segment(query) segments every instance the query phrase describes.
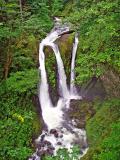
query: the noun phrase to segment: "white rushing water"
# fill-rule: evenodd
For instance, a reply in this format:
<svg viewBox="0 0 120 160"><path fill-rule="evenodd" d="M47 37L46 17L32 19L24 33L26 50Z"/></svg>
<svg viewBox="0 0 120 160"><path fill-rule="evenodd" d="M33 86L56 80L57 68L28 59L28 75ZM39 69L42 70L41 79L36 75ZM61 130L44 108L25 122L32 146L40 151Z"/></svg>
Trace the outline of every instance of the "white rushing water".
<svg viewBox="0 0 120 160"><path fill-rule="evenodd" d="M37 140L37 143L40 144L44 142L43 146L40 146L38 150L37 148L35 155L34 153L34 158L37 160L41 159L39 158L41 157L37 155L37 152L40 152L42 154L46 150L48 150L48 145L52 146L54 148L53 150L53 154L56 154L56 151L61 148L67 148L69 151L73 145L75 141L80 141L86 145L87 144L86 139L86 134L85 130L79 129L74 126L76 125L74 121L75 120L67 120L66 122L65 115L65 110L69 108L71 99L81 99L81 98L78 94L74 84L75 76L75 70L74 72L75 64L75 59L77 50L78 42L78 37L76 33L75 38L73 45L72 58L71 67L70 90L68 89L67 84L67 80L65 72L64 66L59 49L56 43L55 42L62 34L67 32L69 31L69 27L63 26L59 26L57 22L57 28L54 28L40 44L39 49L39 58L40 68L39 66L41 76L40 89L39 98L42 111L42 115L44 122L45 123L47 127L47 131L44 130L40 136ZM49 46L53 49L56 59L58 71L59 83L59 94L60 96L58 102L56 106L53 105L51 99L50 100L49 86L47 80L47 75L45 67L45 59L44 48L45 46ZM84 148L82 152L85 152Z"/></svg>
<svg viewBox="0 0 120 160"><path fill-rule="evenodd" d="M77 94L77 90L76 90L74 82L75 80L75 70L74 72L75 66L75 62L76 54L79 40L78 42L78 36L77 33L75 36L75 40L73 44L72 58L71 65L71 73L70 86L70 90L71 94L74 94L72 95Z"/></svg>

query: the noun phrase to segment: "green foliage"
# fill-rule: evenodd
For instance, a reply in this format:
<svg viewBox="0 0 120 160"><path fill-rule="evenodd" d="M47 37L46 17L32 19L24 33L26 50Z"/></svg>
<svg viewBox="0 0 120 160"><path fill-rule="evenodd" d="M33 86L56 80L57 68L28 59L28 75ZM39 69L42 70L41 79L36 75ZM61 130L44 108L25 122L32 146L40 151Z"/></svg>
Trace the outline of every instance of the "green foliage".
<svg viewBox="0 0 120 160"><path fill-rule="evenodd" d="M31 116L31 120L30 118L25 118L25 122L22 122L13 116L9 113L8 117L4 115L4 116L0 123L0 130L2 131L0 135L1 142L0 145L0 156L4 158L1 159L11 159L9 160L16 159L20 159L18 160L24 159L30 155L32 151L30 147L29 146L31 142L30 137L32 133L31 126L32 128L31 123L32 115L29 116Z"/></svg>
<svg viewBox="0 0 120 160"><path fill-rule="evenodd" d="M102 104L102 107L101 104L98 104L98 107L96 106L98 108L99 108L96 114L93 118L91 118L87 124L87 127L88 137L90 141L90 144L93 145L99 141L97 140L101 140L104 136L104 130L106 130L110 126L113 121L115 122L119 117L120 113L120 111L119 107L120 101L116 99L114 100L115 99L108 101ZM92 126L92 130L91 128ZM103 137L102 136L103 134Z"/></svg>
<svg viewBox="0 0 120 160"><path fill-rule="evenodd" d="M21 22L19 14L19 6L17 2L17 1L14 0L8 1L7 2L3 0L1 1L0 2L0 17L1 21L0 25L1 23L0 28L0 40L4 38L7 38L8 39L12 37L13 38L15 38L19 36L21 32L21 26L20 22ZM12 19L14 16L14 20Z"/></svg>
<svg viewBox="0 0 120 160"><path fill-rule="evenodd" d="M119 134L120 130L120 107L119 109L120 104L120 100L118 99L113 99L105 101L102 105L100 103L96 104L95 103L96 113L93 118L89 119L87 123L86 130L87 128L87 135L89 140L90 148L88 152L83 158L83 160L87 160L91 159L96 160L119 160L120 152L120 146L119 142L120 136Z"/></svg>
<svg viewBox="0 0 120 160"><path fill-rule="evenodd" d="M74 146L71 151L71 153L69 153L67 149L59 149L56 156L51 156L53 157L49 156L45 157L44 160L78 160L79 154L80 154L80 150L78 146Z"/></svg>
<svg viewBox="0 0 120 160"><path fill-rule="evenodd" d="M17 72L13 74L11 74L11 75L6 81L6 86L8 90L9 91L21 93L28 92L26 91L31 91L31 94L35 93L34 92L34 87L35 89L38 83L38 75L37 70L31 69L32 70L27 70L19 72Z"/></svg>
<svg viewBox="0 0 120 160"><path fill-rule="evenodd" d="M26 159L33 153L32 144L32 135L36 136L40 130L40 124L35 110L32 103L32 96L37 93L38 77L38 70L36 69L29 69L30 65L26 63L26 59L28 59L31 63L31 59L29 56L28 58L23 56L25 61L22 61L21 66L21 70L20 68L18 69L23 71L16 71L16 68L12 67L13 72L11 73L7 79L1 82L0 87L0 111L1 109L0 116L1 119L0 124L0 142L1 140L0 147L0 157L2 157L2 160L8 159L11 160L22 160ZM16 61L20 64L21 58L22 57L18 56L18 61ZM14 67L17 64L13 63Z"/></svg>
<svg viewBox="0 0 120 160"><path fill-rule="evenodd" d="M63 0L54 0L52 6L52 14L55 15L59 13L59 9L60 11L63 7Z"/></svg>
<svg viewBox="0 0 120 160"><path fill-rule="evenodd" d="M118 123L112 123L111 127L110 125L111 128L110 135L104 139L102 143L101 144L101 152L99 153L94 155L93 158L95 160L119 160L120 154L120 142L119 144L120 136L120 122L116 122Z"/></svg>
<svg viewBox="0 0 120 160"><path fill-rule="evenodd" d="M79 31L80 36L79 37L79 41L80 41L79 45L76 69L77 75L77 80L76 78L77 83L81 83L85 82L90 78L93 76L99 77L100 75L104 73L104 65L111 65L116 71L120 71L120 61L119 40L119 13L118 0L110 1L94 1L90 0L82 1L78 1L76 0L71 11L71 13L68 12L67 19L65 17L65 21L69 21L73 24L72 25L75 30Z"/></svg>
<svg viewBox="0 0 120 160"><path fill-rule="evenodd" d="M0 103L1 111L0 118L1 116L0 127L0 131L1 129L0 136L0 142L1 140L0 147L0 158L1 156L3 160L8 159L12 160L13 159L17 159L21 160L22 159L26 159L32 152L32 150L30 146L31 144L31 140L33 133L34 129L33 122L35 114L34 110L33 109L32 103L33 102L29 101L29 96L22 96L21 94L21 100L18 95L13 93L12 90L9 94L8 90L6 94L2 94L2 98Z"/></svg>
<svg viewBox="0 0 120 160"><path fill-rule="evenodd" d="M38 76L37 70L33 70L28 70L14 73L5 81L2 82L0 86L0 98L1 96L0 106L1 110L0 115L1 119L0 124L0 131L1 129L0 136L1 141L0 146L0 156L3 160L7 159L11 160L15 159L16 160L23 160L28 158L33 151L32 147L32 136L38 134L38 125L33 125L39 123L35 110L32 103L32 95L35 94L36 90L36 86L38 82Z"/></svg>
<svg viewBox="0 0 120 160"><path fill-rule="evenodd" d="M0 39L1 43L0 54L0 73L2 82L0 84L0 111L1 109L0 116L1 120L0 125L0 159L19 160L23 160L27 159L34 151L33 150L32 137L36 137L40 131L40 123L34 107L33 106L32 99L33 95L37 93L38 78L38 71L35 66L38 66L38 46L39 40L43 38L51 28L53 24L50 17L52 13L47 0L40 1L22 1L22 16L21 14L20 5L20 1L10 0L11 1L0 0Z"/></svg>
<svg viewBox="0 0 120 160"><path fill-rule="evenodd" d="M56 81L55 68L56 67L55 64L56 66L55 55L52 53L50 53L47 57L47 55L46 53L47 58L46 59L45 65L46 65L47 74L49 82L52 87L55 87Z"/></svg>

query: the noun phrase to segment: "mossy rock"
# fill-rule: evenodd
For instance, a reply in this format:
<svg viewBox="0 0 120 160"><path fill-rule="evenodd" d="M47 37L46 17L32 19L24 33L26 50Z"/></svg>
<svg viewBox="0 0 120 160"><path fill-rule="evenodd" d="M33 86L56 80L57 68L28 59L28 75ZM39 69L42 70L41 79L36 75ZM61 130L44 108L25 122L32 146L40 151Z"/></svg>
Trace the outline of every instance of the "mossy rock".
<svg viewBox="0 0 120 160"><path fill-rule="evenodd" d="M68 79L69 79L70 75L71 61L71 59L72 55L71 57L73 45L75 33L71 33L73 34L66 34L62 36L61 35L61 39L60 37L56 42L58 45L61 55L64 65L65 69Z"/></svg>
<svg viewBox="0 0 120 160"><path fill-rule="evenodd" d="M74 119L77 120L77 127L80 128L85 128L86 122L86 121L92 117L95 113L95 111L94 111L92 102L84 100L81 101L77 100L72 100L70 104L70 109L69 113L70 119Z"/></svg>
<svg viewBox="0 0 120 160"><path fill-rule="evenodd" d="M32 97L33 106L34 116L33 120L34 119L32 124L34 129L33 141L41 134L43 126L43 122L41 109L38 97L39 96L35 95Z"/></svg>
<svg viewBox="0 0 120 160"><path fill-rule="evenodd" d="M96 114L88 121L86 127L87 135L89 140L89 144L92 146L96 144L97 142L98 144L100 140L101 142L101 138L104 138L106 135L106 130L108 130L110 125L112 124L110 123L117 121L118 117L119 119L120 113L120 108L119 110L120 101L116 99L112 100L106 101L102 104L99 103L99 104L96 103L95 105L99 105L98 110L96 110ZM95 106L96 108L98 107L96 106Z"/></svg>
<svg viewBox="0 0 120 160"><path fill-rule="evenodd" d="M109 66L105 66L105 72L101 77L101 79L105 88L106 92L107 92L107 96L110 97L115 97L119 98L120 96L120 84L119 86L120 82L120 78L119 73L116 72L113 68Z"/></svg>
<svg viewBox="0 0 120 160"><path fill-rule="evenodd" d="M68 79L67 78L68 82L69 85L69 82L70 73L71 63L71 57L73 45L74 37L74 33L70 34L66 34L62 35L59 39L57 39L55 43L58 45L60 51L61 57L63 61L65 69L65 71L67 75ZM55 88L57 86L54 84L58 83L56 82L57 72L57 66L55 56L51 47L48 46L44 48L45 55L46 61L45 60L47 73L48 75L48 79L50 86Z"/></svg>
<svg viewBox="0 0 120 160"><path fill-rule="evenodd" d="M68 0L65 6L64 10L61 15L61 16L65 17L63 16L67 17L67 15L69 15L73 8L73 1L69 0L69 2Z"/></svg>
<svg viewBox="0 0 120 160"><path fill-rule="evenodd" d="M100 152L106 152L103 147L102 144L106 144L106 141L109 145L113 146L111 144L111 136L115 137L114 136L118 133L114 133L114 129L112 129L112 124L117 124L120 120L120 100L118 99L110 99L112 100L107 100L102 103L98 102L94 103L94 109L96 109L96 114L90 119L88 119L86 126L87 137L88 139L89 145L89 149L87 153L84 157L80 158L83 160L98 160L94 157L100 154L102 153ZM114 145L117 146L117 142L116 141ZM106 139L110 140L107 142ZM112 130L112 135L111 133ZM114 159L117 160L119 159ZM112 158L111 160L113 160Z"/></svg>

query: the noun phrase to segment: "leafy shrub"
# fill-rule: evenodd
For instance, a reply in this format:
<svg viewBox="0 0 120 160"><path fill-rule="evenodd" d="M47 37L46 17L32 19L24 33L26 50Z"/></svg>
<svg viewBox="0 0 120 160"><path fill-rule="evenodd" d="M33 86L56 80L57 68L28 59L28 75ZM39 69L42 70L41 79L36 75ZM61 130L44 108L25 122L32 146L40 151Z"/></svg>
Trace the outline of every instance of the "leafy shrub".
<svg viewBox="0 0 120 160"><path fill-rule="evenodd" d="M1 111L0 115L1 119L0 124L0 131L1 129L0 136L1 141L0 146L0 158L1 156L3 160L9 159L10 160L22 160L26 159L31 155L33 151L32 146L32 136L38 134L38 125L34 125L35 123L39 124L35 110L32 103L32 95L36 93L37 89L38 78L38 74L37 70L33 69L32 69L30 70L29 70L18 72L11 74L9 78L7 78L7 80L2 82L0 88L0 95L1 99L0 104Z"/></svg>
<svg viewBox="0 0 120 160"><path fill-rule="evenodd" d="M49 156L44 158L44 160L78 160L80 153L80 148L78 146L74 146L72 149L71 153L69 153L67 149L59 149L56 156L51 156L53 157L50 156L49 158Z"/></svg>
<svg viewBox="0 0 120 160"><path fill-rule="evenodd" d="M38 83L38 71L34 69L29 70L21 71L11 74L11 75L6 81L6 86L9 92L10 91L15 92L24 93L28 91L31 91L31 93L34 93L34 88L36 91L36 87Z"/></svg>
<svg viewBox="0 0 120 160"><path fill-rule="evenodd" d="M108 100L101 105L102 104L97 104L100 106L96 106L97 110L97 111L93 118L92 118L88 120L86 130L87 128L87 134L89 141L90 147L87 153L82 159L83 160L87 160L91 159L96 160L119 160L120 152L120 146L119 142L120 136L119 137L120 127L120 110L119 106L120 104L120 100L118 99L110 99L112 100Z"/></svg>
<svg viewBox="0 0 120 160"><path fill-rule="evenodd" d="M66 21L71 22L73 28L79 32L79 44L77 60L76 67L76 72L77 76L76 81L78 83L83 83L87 81L89 79L94 76L98 77L105 72L104 65L112 66L117 72L120 71L120 58L119 43L118 45L119 39L119 16L118 12L119 8L118 5L118 0L110 1L111 2L105 1L94 1L90 0L82 1L78 1L76 0L73 6L74 6L68 14L67 18L63 19Z"/></svg>

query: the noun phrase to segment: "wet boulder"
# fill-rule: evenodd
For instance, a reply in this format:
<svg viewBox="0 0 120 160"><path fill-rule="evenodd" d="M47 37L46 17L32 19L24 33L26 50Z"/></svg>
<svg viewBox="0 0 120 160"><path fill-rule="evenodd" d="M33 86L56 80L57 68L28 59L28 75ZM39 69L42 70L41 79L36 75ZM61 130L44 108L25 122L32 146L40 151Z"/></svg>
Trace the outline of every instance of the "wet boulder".
<svg viewBox="0 0 120 160"><path fill-rule="evenodd" d="M59 135L57 130L55 129L51 129L50 132L50 134L53 134L57 139Z"/></svg>
<svg viewBox="0 0 120 160"><path fill-rule="evenodd" d="M69 109L68 114L70 118L71 119L72 119L76 122L76 126L79 128L84 129L86 124L86 120L90 118L95 114L95 110L94 110L92 102L85 100L80 101L78 100L71 100L70 105L70 111Z"/></svg>
<svg viewBox="0 0 120 160"><path fill-rule="evenodd" d="M57 145L62 145L62 143L61 142L57 142Z"/></svg>
<svg viewBox="0 0 120 160"><path fill-rule="evenodd" d="M46 140L43 142L43 143L48 146L52 145L50 144L52 143Z"/></svg>

